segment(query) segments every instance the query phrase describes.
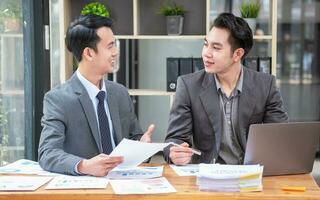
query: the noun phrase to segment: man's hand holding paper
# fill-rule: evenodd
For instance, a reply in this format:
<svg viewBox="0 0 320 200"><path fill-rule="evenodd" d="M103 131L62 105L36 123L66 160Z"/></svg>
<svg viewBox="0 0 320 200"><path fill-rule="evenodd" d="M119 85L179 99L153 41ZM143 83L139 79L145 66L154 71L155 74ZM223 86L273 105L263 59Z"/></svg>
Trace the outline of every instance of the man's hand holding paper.
<svg viewBox="0 0 320 200"><path fill-rule="evenodd" d="M131 140L127 139L123 139L111 153L110 156L123 156L124 159L122 163L117 166L117 168L126 168L135 167L142 163L144 161L152 156L159 151L162 151L165 147L169 145L171 143L150 143L138 141Z"/></svg>

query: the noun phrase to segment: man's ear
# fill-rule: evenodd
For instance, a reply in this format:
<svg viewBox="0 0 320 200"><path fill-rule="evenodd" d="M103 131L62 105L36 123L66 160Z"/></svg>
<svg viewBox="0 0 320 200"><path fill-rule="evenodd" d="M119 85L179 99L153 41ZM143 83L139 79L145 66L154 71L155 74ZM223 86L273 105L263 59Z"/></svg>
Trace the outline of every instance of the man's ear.
<svg viewBox="0 0 320 200"><path fill-rule="evenodd" d="M90 62L93 60L94 50L88 47L87 47L83 50L82 57L82 58Z"/></svg>
<svg viewBox="0 0 320 200"><path fill-rule="evenodd" d="M233 54L233 58L234 62L238 62L241 61L242 57L243 57L245 52L243 48L239 48L235 50Z"/></svg>

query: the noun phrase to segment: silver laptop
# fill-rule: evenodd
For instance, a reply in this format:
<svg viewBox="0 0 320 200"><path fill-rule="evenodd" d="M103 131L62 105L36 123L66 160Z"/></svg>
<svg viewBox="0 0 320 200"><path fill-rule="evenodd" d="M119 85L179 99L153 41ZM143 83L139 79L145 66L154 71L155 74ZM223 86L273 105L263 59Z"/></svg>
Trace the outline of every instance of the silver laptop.
<svg viewBox="0 0 320 200"><path fill-rule="evenodd" d="M298 122L294 123L286 123L254 124L250 126L244 161L244 164L260 164L264 166L264 176L277 175L286 175L293 174L310 173L312 170L317 148L319 144L320 128L320 122Z"/></svg>

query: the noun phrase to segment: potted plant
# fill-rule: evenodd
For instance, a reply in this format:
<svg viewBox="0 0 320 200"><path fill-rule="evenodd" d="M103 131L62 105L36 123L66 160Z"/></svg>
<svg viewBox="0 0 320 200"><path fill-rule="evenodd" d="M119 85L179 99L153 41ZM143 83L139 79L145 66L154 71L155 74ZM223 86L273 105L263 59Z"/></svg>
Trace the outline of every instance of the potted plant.
<svg viewBox="0 0 320 200"><path fill-rule="evenodd" d="M84 7L81 12L81 15L87 15L91 14L100 16L104 17L109 18L110 16L109 12L105 5L102 4L98 2L93 2L95 3L90 3L84 6Z"/></svg>
<svg viewBox="0 0 320 200"><path fill-rule="evenodd" d="M178 35L182 34L183 26L184 15L186 11L183 7L178 5L174 3L174 4L169 5L169 4L162 6L159 11L162 15L166 16L167 28L167 34L170 35Z"/></svg>
<svg viewBox="0 0 320 200"><path fill-rule="evenodd" d="M256 18L257 18L261 7L261 3L258 1L250 0L252 1L242 3L240 7L240 9L241 17L245 19L254 34L256 27Z"/></svg>
<svg viewBox="0 0 320 200"><path fill-rule="evenodd" d="M21 32L22 30L22 1L20 0L10 0L5 3L6 7L2 10L0 10L0 20L5 32Z"/></svg>

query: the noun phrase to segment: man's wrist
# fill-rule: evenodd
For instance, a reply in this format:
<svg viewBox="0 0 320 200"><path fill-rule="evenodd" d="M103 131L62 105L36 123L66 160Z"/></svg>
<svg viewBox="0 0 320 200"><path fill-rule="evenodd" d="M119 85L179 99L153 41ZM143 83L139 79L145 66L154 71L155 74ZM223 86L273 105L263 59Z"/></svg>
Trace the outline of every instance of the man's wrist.
<svg viewBox="0 0 320 200"><path fill-rule="evenodd" d="M85 168L86 164L86 159L84 159L80 161L77 165L76 170L77 168L77 173L80 174L87 174L86 171L86 166Z"/></svg>

